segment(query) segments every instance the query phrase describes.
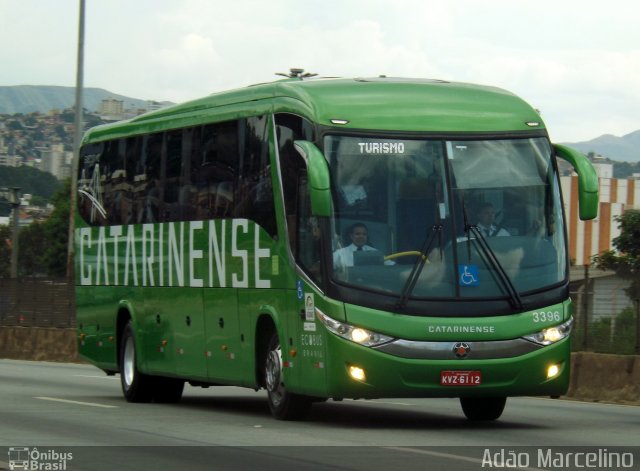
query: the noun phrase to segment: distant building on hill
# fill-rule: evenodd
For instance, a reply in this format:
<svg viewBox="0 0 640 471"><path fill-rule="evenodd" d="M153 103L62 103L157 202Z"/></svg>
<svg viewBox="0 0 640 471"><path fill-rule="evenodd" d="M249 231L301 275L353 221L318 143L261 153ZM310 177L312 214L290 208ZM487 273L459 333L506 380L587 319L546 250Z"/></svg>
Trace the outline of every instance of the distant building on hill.
<svg viewBox="0 0 640 471"><path fill-rule="evenodd" d="M4 154L0 153L0 166L17 167L18 167L23 164L22 163L22 159L20 156Z"/></svg>
<svg viewBox="0 0 640 471"><path fill-rule="evenodd" d="M52 174L61 180L68 178L71 174L71 164L73 155L71 151L65 151L63 144L54 144L47 148L41 149L41 157L40 170L48 172Z"/></svg>
<svg viewBox="0 0 640 471"><path fill-rule="evenodd" d="M154 101L149 99L146 103L146 111L151 112L149 111L154 111L158 110L167 106L167 105L160 102Z"/></svg>
<svg viewBox="0 0 640 471"><path fill-rule="evenodd" d="M112 98L102 100L100 108L99 113L102 119L110 121L115 121L120 120L124 118L124 104L123 100L119 100Z"/></svg>

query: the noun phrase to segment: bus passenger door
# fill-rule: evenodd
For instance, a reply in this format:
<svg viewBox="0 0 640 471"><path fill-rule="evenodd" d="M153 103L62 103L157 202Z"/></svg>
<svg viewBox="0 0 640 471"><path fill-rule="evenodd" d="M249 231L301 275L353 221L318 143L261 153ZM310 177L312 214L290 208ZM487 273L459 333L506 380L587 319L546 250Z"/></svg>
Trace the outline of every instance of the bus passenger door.
<svg viewBox="0 0 640 471"><path fill-rule="evenodd" d="M230 383L239 378L241 374L241 369L238 364L240 351L240 338L237 307L237 288L206 288L204 292L204 313L206 336L204 358L206 358L207 374L208 379L213 382Z"/></svg>

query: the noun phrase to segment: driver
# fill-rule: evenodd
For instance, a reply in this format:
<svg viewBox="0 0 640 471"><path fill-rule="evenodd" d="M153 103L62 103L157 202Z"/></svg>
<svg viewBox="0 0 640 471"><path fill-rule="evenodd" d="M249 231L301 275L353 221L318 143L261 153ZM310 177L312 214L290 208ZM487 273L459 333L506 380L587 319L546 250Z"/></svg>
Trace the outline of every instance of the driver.
<svg viewBox="0 0 640 471"><path fill-rule="evenodd" d="M359 222L352 225L349 230L349 236L352 243L346 247L336 250L333 254L333 262L335 267L354 267L354 251L378 251L373 247L367 245L368 239L368 231L367 226L363 223Z"/></svg>

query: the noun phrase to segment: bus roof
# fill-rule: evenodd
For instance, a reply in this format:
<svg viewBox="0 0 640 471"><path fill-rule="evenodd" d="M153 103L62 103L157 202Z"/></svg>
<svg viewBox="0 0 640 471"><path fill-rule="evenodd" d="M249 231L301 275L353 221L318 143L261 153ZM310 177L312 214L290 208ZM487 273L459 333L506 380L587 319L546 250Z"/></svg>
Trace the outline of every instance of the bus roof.
<svg viewBox="0 0 640 471"><path fill-rule="evenodd" d="M418 131L440 133L485 132L519 132L544 129L544 125L537 111L512 93L495 87L435 80L378 77L346 79L287 79L219 93L138 116L129 120L94 128L85 137L85 142L95 141L206 123L233 119L272 112L289 112L298 114L322 125L354 130ZM331 120L345 120L347 124L337 125Z"/></svg>

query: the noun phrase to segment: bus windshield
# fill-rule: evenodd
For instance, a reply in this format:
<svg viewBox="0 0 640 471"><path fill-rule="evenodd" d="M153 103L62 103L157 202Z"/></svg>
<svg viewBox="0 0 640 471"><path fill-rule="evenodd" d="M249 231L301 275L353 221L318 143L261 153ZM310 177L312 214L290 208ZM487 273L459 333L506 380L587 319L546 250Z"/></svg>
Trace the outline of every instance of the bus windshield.
<svg viewBox="0 0 640 471"><path fill-rule="evenodd" d="M465 140L409 139L329 135L324 138L324 148L331 172L334 205L331 278L345 287L416 299L477 299L500 298L510 299L562 283L566 276L566 249L558 178L552 162L551 146L545 137L508 139Z"/></svg>

